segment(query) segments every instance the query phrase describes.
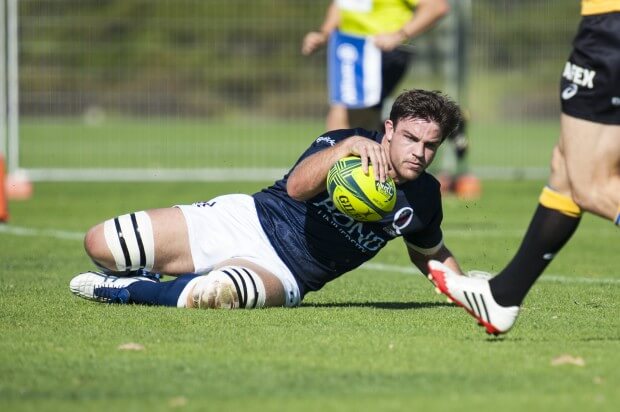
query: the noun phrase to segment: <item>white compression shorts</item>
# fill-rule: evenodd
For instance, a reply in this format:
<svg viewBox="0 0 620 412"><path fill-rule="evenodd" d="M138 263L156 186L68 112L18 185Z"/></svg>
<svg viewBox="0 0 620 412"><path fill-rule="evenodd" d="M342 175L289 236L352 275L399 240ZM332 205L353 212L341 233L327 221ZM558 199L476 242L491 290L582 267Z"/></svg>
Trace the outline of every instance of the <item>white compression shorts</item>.
<svg viewBox="0 0 620 412"><path fill-rule="evenodd" d="M205 274L211 271L217 265L225 260L233 258L239 258L247 260L260 266L276 276L282 283L287 298L285 306L297 306L300 302L300 291L292 273L280 258L272 246L260 224L256 210L254 200L251 196L242 194L234 194L220 196L206 202L198 202L191 205L176 205L184 214L187 225L192 258L196 274Z"/></svg>

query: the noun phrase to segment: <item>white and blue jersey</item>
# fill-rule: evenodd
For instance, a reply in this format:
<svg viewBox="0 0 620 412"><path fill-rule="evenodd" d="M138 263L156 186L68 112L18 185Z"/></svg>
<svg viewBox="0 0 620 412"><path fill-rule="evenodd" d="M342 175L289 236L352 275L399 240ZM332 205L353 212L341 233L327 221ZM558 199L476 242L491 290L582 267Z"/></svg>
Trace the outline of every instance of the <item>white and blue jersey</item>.
<svg viewBox="0 0 620 412"><path fill-rule="evenodd" d="M443 217L439 182L425 171L415 180L397 185L397 200L393 210L378 222L362 222L356 221L338 211L325 190L309 200L297 201L288 196L286 187L290 172L271 186L253 195L260 224L277 253L293 274L299 286L302 298L307 292L321 289L326 283L359 266L373 257L392 239L402 236L411 246L423 249L431 249L441 244L442 240L441 222ZM315 153L332 146L342 140L355 135L363 136L379 143L384 135L358 128L328 132L316 139L296 163Z"/></svg>

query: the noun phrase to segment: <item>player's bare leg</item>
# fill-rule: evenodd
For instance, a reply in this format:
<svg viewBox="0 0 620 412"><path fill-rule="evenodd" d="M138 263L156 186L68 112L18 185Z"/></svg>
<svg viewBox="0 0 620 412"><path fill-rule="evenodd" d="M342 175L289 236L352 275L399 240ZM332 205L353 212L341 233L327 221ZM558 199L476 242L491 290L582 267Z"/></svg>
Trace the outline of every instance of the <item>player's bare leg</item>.
<svg viewBox="0 0 620 412"><path fill-rule="evenodd" d="M584 210L613 221L617 220L620 204L620 126L596 123L562 114L561 119L561 134L558 148L565 160L567 175L573 200ZM550 183L553 188L562 184L562 175L552 175Z"/></svg>
<svg viewBox="0 0 620 412"><path fill-rule="evenodd" d="M561 135L558 143L554 149L551 165L552 171L548 186L542 191L539 204L521 245L514 258L499 274L490 281L492 296L499 305L506 307L520 305L530 289L548 265L571 237L578 226L584 210L614 221L618 219L618 208L620 201L620 126L607 125L579 119L563 114L561 118Z"/></svg>
<svg viewBox="0 0 620 412"><path fill-rule="evenodd" d="M120 272L142 269L170 274L180 274L194 271L185 219L180 209L176 208L165 208L123 215L95 226L88 231L85 237L84 244L87 253L98 265L111 271Z"/></svg>
<svg viewBox="0 0 620 412"><path fill-rule="evenodd" d="M382 127L381 114L381 109L377 107L369 107L371 108L351 109L348 110L348 116L350 127L360 127L369 130L378 130Z"/></svg>
<svg viewBox="0 0 620 412"><path fill-rule="evenodd" d="M329 109L326 120L326 124L327 130L331 130L346 129L350 127L349 124L347 109L345 106L339 105L332 105Z"/></svg>
<svg viewBox="0 0 620 412"><path fill-rule="evenodd" d="M70 290L79 297L104 303L139 304L208 309L248 309L279 306L286 306L284 286L278 278L263 268L247 260L237 258L224 261L206 275L187 274L177 277L171 281L163 282L143 276L120 277L98 272L85 272L74 277L70 283Z"/></svg>
<svg viewBox="0 0 620 412"><path fill-rule="evenodd" d="M477 280L461 280L439 267L431 268L431 277L441 291L464 308L484 325L489 333L504 333L511 328L518 314L518 309L530 289L547 266L570 238L579 225L583 209L612 220L618 220L620 197L619 169L620 165L620 126L603 125L562 115L561 137L553 152L549 185L541 192L540 202L517 254L499 274L488 282ZM483 310L471 302L473 296L484 302Z"/></svg>
<svg viewBox="0 0 620 412"><path fill-rule="evenodd" d="M257 264L241 258L233 258L220 263L208 274L200 277L189 283L183 295L185 299L185 307L192 308L251 308L284 306L286 302L284 288L280 280L274 275Z"/></svg>

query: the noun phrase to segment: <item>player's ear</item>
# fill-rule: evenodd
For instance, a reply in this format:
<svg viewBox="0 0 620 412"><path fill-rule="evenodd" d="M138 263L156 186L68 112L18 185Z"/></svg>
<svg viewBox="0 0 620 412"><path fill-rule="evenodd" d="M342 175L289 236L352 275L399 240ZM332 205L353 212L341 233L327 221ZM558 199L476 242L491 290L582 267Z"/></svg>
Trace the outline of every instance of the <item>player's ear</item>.
<svg viewBox="0 0 620 412"><path fill-rule="evenodd" d="M385 136L389 142L391 141L394 130L393 123L390 119L386 119L384 124L385 130Z"/></svg>

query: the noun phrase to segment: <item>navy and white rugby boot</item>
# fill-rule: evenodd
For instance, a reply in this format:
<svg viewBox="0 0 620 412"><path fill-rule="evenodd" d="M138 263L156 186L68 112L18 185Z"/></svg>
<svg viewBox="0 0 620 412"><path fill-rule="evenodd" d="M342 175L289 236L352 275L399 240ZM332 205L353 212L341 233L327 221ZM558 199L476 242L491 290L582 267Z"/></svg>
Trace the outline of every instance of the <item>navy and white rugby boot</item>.
<svg viewBox="0 0 620 412"><path fill-rule="evenodd" d="M119 277L98 272L90 272L80 273L72 279L69 286L72 293L82 298L105 303L118 303L123 304L128 302L130 295L126 287L135 282L142 281L158 282L159 280L153 276Z"/></svg>

